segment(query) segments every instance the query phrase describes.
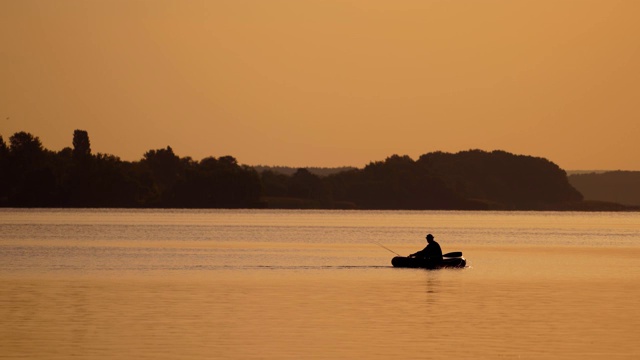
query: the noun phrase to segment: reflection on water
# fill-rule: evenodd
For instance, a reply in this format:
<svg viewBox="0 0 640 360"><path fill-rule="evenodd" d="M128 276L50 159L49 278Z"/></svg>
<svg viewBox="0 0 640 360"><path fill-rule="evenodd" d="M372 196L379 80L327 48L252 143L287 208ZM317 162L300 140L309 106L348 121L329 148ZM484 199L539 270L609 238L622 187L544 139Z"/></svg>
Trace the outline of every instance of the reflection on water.
<svg viewBox="0 0 640 360"><path fill-rule="evenodd" d="M343 212L125 211L36 211L31 220L29 212L3 210L0 225L0 358L51 359L83 358L170 359L397 358L505 358L634 359L640 357L636 344L640 322L637 303L640 293L640 245L640 226L635 215L524 213ZM369 241L378 241L403 254L423 247L423 223L440 225L436 235L445 251L463 250L471 266L465 269L432 271L389 267L392 255ZM585 244L579 235L587 232L598 241ZM487 234L484 241L468 234Z"/></svg>

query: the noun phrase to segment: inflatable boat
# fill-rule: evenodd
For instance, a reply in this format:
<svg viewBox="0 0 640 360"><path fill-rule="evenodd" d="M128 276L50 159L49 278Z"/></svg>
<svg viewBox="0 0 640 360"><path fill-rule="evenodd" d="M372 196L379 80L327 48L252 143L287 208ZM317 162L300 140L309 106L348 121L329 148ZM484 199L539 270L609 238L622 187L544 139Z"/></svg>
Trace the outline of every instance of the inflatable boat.
<svg viewBox="0 0 640 360"><path fill-rule="evenodd" d="M466 261L461 252L451 252L443 255L443 262L435 263L432 261L422 258L397 256L393 258L391 262L393 267L406 268L422 268L429 269L452 268L464 268L466 265Z"/></svg>

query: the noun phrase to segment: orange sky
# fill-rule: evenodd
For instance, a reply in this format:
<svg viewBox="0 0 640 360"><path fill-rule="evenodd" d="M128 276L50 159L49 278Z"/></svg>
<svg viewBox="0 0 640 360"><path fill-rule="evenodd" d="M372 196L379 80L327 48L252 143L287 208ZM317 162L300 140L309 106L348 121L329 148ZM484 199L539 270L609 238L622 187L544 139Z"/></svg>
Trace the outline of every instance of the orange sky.
<svg viewBox="0 0 640 360"><path fill-rule="evenodd" d="M15 131L27 131L39 136L45 147L56 151L71 145L73 129L88 130L93 151L117 155L126 160L139 160L147 150L171 146L178 155L199 159L208 156L234 155L240 163L297 166L360 166L397 154L414 157L436 150L455 152L474 148L546 157L565 169L640 169L640 0L579 0L185 0L0 0L0 133L6 141Z"/></svg>

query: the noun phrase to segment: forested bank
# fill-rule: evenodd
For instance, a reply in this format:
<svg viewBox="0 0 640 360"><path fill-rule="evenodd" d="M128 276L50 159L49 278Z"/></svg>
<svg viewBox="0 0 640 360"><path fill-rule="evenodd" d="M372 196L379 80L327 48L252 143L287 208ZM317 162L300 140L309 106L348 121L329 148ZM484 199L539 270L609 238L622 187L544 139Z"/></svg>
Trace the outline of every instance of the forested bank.
<svg viewBox="0 0 640 360"><path fill-rule="evenodd" d="M255 168L240 164L233 156L209 157L199 161L176 155L170 147L147 151L139 161L124 161L113 155L92 153L88 132L76 129L73 134L71 145L57 152L45 149L37 136L24 132L18 132L11 136L8 143L0 135L0 207L144 207L193 208L324 208L363 209L423 209L578 210L625 210L629 208L609 203L586 203L579 192L569 184L565 171L546 159L497 151L489 152L473 150L453 154L440 152L427 153L414 160L407 156L392 155L383 161L373 162L361 169L350 168L324 176L300 168L289 176L266 168L259 172Z"/></svg>
<svg viewBox="0 0 640 360"><path fill-rule="evenodd" d="M141 160L134 162L122 161L116 156L105 154L92 154L89 137L86 131L76 130L73 135L73 148L68 147L56 152L44 149L38 137L22 132L14 134L7 145L0 136L0 167L2 175L0 182L0 206L25 207L162 207L191 208L258 207L261 194L259 175L251 168L239 165L234 157L226 156L218 158L211 157L196 161L188 157L178 157L170 147L146 152Z"/></svg>

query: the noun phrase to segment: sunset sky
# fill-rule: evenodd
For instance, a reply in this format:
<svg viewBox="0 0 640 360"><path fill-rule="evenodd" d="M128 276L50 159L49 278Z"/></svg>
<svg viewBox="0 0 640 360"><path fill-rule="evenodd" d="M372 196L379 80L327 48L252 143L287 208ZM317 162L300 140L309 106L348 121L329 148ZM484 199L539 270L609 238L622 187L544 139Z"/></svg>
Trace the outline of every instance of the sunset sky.
<svg viewBox="0 0 640 360"><path fill-rule="evenodd" d="M58 150L71 144L74 129L88 130L93 151L112 154L127 160L139 160L146 151L171 146L178 156L202 157L232 155L243 165L360 166L397 154L414 157L433 151L456 152L471 149L496 150L545 157L567 170L592 169L640 170L640 0L625 0L163 0L0 0L0 133L6 141L18 130L38 135L47 149Z"/></svg>

